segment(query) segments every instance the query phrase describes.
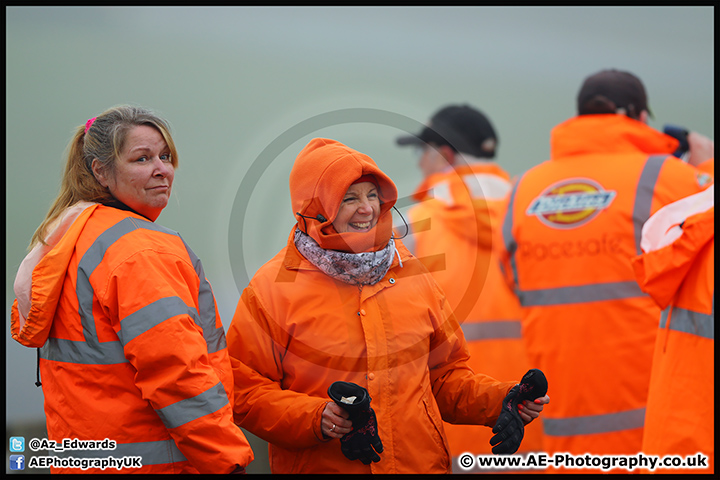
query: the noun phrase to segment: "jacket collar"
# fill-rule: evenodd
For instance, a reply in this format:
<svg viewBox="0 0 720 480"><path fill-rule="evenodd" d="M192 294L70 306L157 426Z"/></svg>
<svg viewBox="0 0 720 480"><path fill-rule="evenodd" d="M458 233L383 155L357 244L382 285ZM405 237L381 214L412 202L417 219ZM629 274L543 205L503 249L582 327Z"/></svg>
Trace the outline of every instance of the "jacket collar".
<svg viewBox="0 0 720 480"><path fill-rule="evenodd" d="M509 174L493 161L482 161L478 160L458 167L448 169L442 172L433 174L424 179L416 189L412 196L415 201L422 201L432 197L431 192L433 187L444 182L448 182L454 184L458 182L462 182L462 176L469 174L482 174L493 175L505 180L509 180Z"/></svg>
<svg viewBox="0 0 720 480"><path fill-rule="evenodd" d="M676 150L679 141L641 122L619 114L596 114L576 116L556 126L551 132L550 145L550 158L555 159L569 156L595 153L620 153L671 154Z"/></svg>

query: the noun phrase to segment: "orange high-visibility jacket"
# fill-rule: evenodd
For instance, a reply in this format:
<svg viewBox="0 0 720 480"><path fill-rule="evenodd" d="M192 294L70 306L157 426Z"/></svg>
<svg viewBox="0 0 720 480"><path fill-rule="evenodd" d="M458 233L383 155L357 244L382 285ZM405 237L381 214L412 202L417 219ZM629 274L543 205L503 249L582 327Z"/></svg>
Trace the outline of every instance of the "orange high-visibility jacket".
<svg viewBox="0 0 720 480"><path fill-rule="evenodd" d="M503 399L520 378L505 383L469 369L466 341L442 291L425 267L407 250L400 240L396 240L390 268L377 283L358 285L342 282L325 273L304 257L294 243L295 228L303 228L326 250L339 250L324 246L319 230L332 225L346 191L355 180L371 173L380 189L381 209L391 219L390 209L398 197L394 185L371 158L332 140L314 139L298 156L289 177L293 210L301 219L291 232L286 247L257 271L241 295L228 335L228 346L235 377L235 417L237 424L270 443L270 464L272 473L450 473L450 456L442 421L495 425ZM368 390L384 449L379 462L368 465L344 457L339 439L325 439L321 431L321 415L329 399L327 388L335 381L353 382ZM357 251L370 252L376 245L371 241ZM374 231L384 224L382 212Z"/></svg>
<svg viewBox="0 0 720 480"><path fill-rule="evenodd" d="M52 247L35 249L20 270L16 282L17 298L12 307L12 337L24 345L39 348L39 361L49 439L61 442L66 439L115 441L115 450L70 450L49 453L61 458L140 457L141 468L120 469L124 473L230 473L237 465L246 466L254 456L244 435L232 418L232 375L223 327L216 308L214 296L200 262L178 234L133 212L97 204L84 204L71 208L51 236ZM52 473L106 473L119 470L94 468L84 469L52 467Z"/></svg>
<svg viewBox="0 0 720 480"><path fill-rule="evenodd" d="M513 188L503 228L504 241L509 255L507 268L512 274L523 309L523 332L531 365L544 371L552 388L552 406L543 417L545 451L579 454L631 454L640 452L651 363L660 310L652 299L639 289L629 260L640 252L641 225L660 207L706 188L713 178L669 155L678 141L622 114L576 116L554 128L551 137L551 159L523 173Z"/></svg>
<svg viewBox="0 0 720 480"><path fill-rule="evenodd" d="M652 296L663 310L656 342L649 388L642 450L644 454L693 456L698 453L708 456L707 469L655 470L654 473L714 473L714 197L714 188L710 187L705 191L666 206L650 218L643 229L643 254L632 259L641 289Z"/></svg>
<svg viewBox="0 0 720 480"><path fill-rule="evenodd" d="M413 240L408 246L430 271L444 292L461 325L470 353L468 365L474 370L508 382L519 378L530 369L521 335L521 309L518 299L505 281L501 271L497 253L501 246L501 226L511 186L509 175L493 161L472 161L466 165L430 176L415 190L414 199L419 202L408 211ZM462 453L491 454L490 439L493 435L491 429L474 425L455 425L446 423L445 427L456 472L467 472L457 466L457 459ZM525 436L518 452L542 451L542 425L539 417L525 428Z"/></svg>
<svg viewBox="0 0 720 480"><path fill-rule="evenodd" d="M235 375L235 418L239 425L270 443L270 460L272 473L448 473L451 467L442 419L493 426L500 412L501 401L516 382L502 383L482 374L474 375L467 365L468 352L462 334L439 288L428 273L400 242L396 241L402 264L395 258L389 271L379 283L358 288L335 280L312 265L297 251L291 236L287 246L259 270L243 292L228 333L228 346ZM368 390L377 419L379 435L384 447L380 462L369 465L349 460L342 454L339 441L323 439L320 422L330 384L339 380L357 383Z"/></svg>

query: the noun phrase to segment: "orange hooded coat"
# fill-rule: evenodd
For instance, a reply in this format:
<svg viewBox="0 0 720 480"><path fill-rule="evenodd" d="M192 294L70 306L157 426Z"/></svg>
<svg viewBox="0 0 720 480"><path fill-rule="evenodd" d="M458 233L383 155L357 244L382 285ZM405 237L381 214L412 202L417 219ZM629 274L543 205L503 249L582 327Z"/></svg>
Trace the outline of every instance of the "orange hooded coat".
<svg viewBox="0 0 720 480"><path fill-rule="evenodd" d="M464 337L439 287L424 267L397 239L395 257L386 275L378 283L359 287L340 282L319 270L298 252L291 233L287 246L259 269L243 292L228 333L228 343L235 376L235 417L238 424L270 443L270 461L272 473L450 473L450 458L442 420L493 425L499 414L501 401L516 382L502 383L490 377L473 373L467 365L468 353ZM298 156L289 179L294 213L302 214L296 226L311 235L323 248L353 245L353 251L371 250L386 246L390 233L390 209L398 197L394 184L369 157L330 139L313 139ZM366 465L357 460L351 462L342 454L339 441L322 438L321 415L329 399L327 393L330 384L339 380L357 383L369 391L384 449L379 462ZM330 227L347 188L359 177L374 174L380 191L382 215L374 232L361 236L335 233Z"/></svg>
<svg viewBox="0 0 720 480"><path fill-rule="evenodd" d="M47 239L50 246L38 245L20 266L15 285L17 298L12 307L12 337L25 346L39 348L39 360L49 439L61 443L65 439L116 441L114 450L68 450L48 453L59 458L51 473L228 473L253 461L253 453L243 433L232 421L232 376L223 327L215 305L215 299L200 262L177 233L156 224L135 213L107 206L82 202L67 210ZM140 457L140 467L130 459L123 470L105 469L90 463L91 468L81 469L79 463L58 467L59 462L112 456L118 459Z"/></svg>

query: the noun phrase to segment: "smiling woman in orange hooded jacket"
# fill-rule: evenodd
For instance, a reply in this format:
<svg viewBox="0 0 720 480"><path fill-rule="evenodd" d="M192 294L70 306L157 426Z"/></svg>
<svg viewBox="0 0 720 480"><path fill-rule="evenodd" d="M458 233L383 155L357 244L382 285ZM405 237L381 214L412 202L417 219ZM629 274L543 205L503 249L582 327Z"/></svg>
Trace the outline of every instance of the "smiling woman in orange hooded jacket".
<svg viewBox="0 0 720 480"><path fill-rule="evenodd" d="M397 188L369 157L334 140L315 138L299 153L289 178L292 208L297 218L286 247L259 269L241 295L227 338L235 379L235 422L269 443L272 473L450 473L450 459L442 421L493 426L500 415L502 400L516 383L503 383L469 369L466 342L440 288L419 261L393 236L391 210L397 198ZM338 406L328 395L332 385L337 382L353 383L368 398L373 415L367 424L353 424L349 409ZM349 437L359 432L380 440L383 447L371 452L372 458L354 459L343 452ZM549 398L545 396L526 404L522 418L526 423L537 417Z"/></svg>

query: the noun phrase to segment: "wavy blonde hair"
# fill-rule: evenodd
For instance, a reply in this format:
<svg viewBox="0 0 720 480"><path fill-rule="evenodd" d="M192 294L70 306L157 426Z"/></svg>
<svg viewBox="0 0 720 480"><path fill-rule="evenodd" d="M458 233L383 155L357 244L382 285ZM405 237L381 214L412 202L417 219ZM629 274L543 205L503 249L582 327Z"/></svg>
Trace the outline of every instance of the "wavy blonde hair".
<svg viewBox="0 0 720 480"><path fill-rule="evenodd" d="M60 186L60 191L49 210L44 220L34 233L30 242L29 250L39 243L44 244L51 224L69 207L80 201L106 203L115 200L109 190L98 182L93 173L91 166L94 159L100 161L100 166L111 178L115 173L115 166L125 145L128 134L134 127L142 125L151 126L159 131L167 144L171 154L171 163L176 169L178 165L177 151L167 122L148 109L139 106L121 105L109 109L97 116L87 131L85 124L77 127L75 133L66 150L66 163Z"/></svg>

